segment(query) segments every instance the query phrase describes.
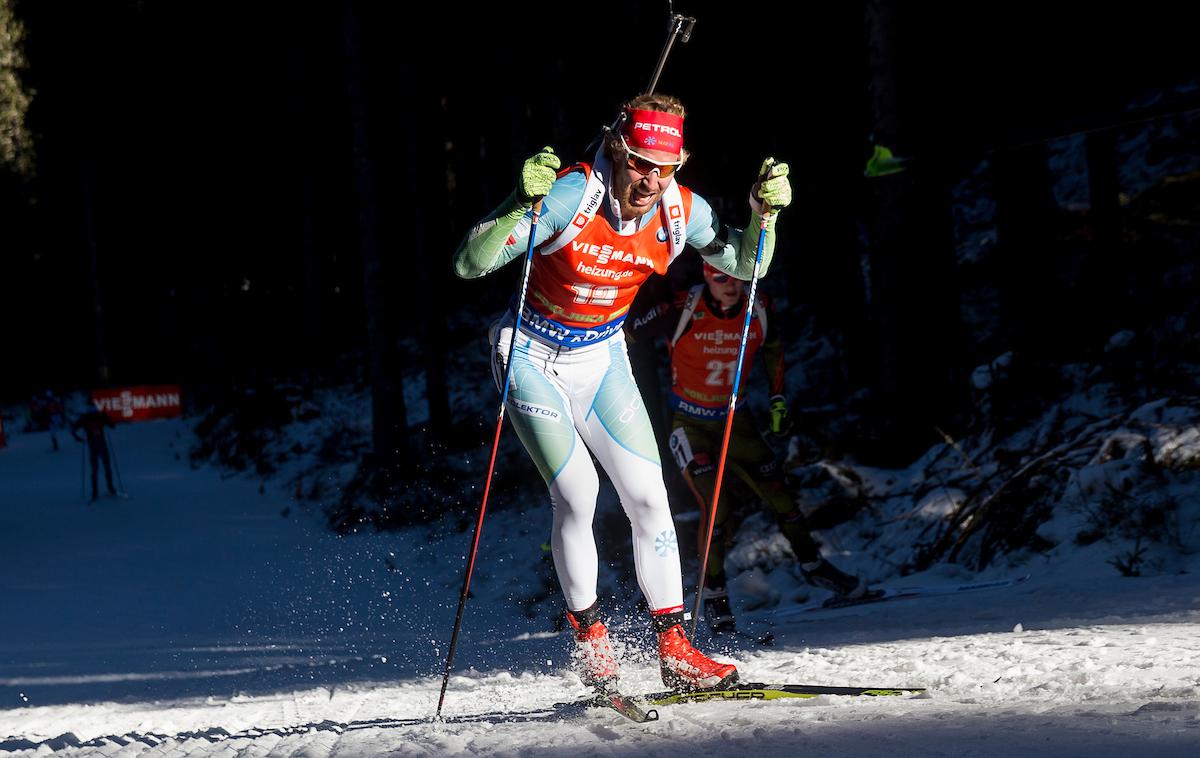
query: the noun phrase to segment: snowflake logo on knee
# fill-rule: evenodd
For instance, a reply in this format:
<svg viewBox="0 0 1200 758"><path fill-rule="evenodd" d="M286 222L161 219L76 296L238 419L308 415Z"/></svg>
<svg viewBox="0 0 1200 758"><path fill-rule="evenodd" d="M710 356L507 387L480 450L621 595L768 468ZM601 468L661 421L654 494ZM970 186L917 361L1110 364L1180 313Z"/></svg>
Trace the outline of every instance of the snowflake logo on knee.
<svg viewBox="0 0 1200 758"><path fill-rule="evenodd" d="M671 554L678 552L678 548L676 534L674 530L665 530L656 537L655 546L655 551L662 557L666 557Z"/></svg>

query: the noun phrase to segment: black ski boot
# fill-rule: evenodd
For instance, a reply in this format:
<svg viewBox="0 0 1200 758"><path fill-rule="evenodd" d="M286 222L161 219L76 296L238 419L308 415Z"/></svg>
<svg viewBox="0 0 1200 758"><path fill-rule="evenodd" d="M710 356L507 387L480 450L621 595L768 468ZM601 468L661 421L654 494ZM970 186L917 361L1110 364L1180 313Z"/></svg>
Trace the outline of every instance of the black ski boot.
<svg viewBox="0 0 1200 758"><path fill-rule="evenodd" d="M722 586L714 588L705 588L703 600L703 610L705 619L713 635L730 634L736 632L736 620L731 609L727 589Z"/></svg>
<svg viewBox="0 0 1200 758"><path fill-rule="evenodd" d="M867 595L868 587L865 581L859 577L847 574L822 558L815 562L802 564L800 568L804 577L809 584L833 592L836 600L857 600Z"/></svg>

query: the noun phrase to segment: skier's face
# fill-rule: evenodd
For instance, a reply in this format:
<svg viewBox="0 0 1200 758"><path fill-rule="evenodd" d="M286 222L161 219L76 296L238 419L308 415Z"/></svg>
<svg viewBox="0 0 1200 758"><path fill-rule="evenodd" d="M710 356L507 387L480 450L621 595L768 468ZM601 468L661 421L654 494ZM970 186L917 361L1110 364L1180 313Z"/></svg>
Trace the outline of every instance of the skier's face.
<svg viewBox="0 0 1200 758"><path fill-rule="evenodd" d="M744 291L743 282L724 273L705 271L705 279L711 294L722 307L727 310L733 307L742 299Z"/></svg>
<svg viewBox="0 0 1200 758"><path fill-rule="evenodd" d="M644 166L628 160L626 154L619 154L616 162L618 167L614 172L613 192L619 203L622 220L627 221L639 218L652 209L659 200L670 182L670 177L662 178L660 170L654 169L642 174ZM677 155L664 151L648 149L640 149L638 153L651 161L670 164L679 160Z"/></svg>

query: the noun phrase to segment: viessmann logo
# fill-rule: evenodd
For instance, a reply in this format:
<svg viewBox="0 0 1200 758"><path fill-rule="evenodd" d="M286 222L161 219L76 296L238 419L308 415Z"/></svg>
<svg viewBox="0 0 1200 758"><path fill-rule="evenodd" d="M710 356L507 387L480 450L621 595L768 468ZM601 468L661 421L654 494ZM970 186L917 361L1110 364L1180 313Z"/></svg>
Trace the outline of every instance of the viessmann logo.
<svg viewBox="0 0 1200 758"><path fill-rule="evenodd" d="M741 339L741 332L733 332L717 329L709 332L693 332L694 339L698 341L707 341L712 342L719 346L723 345L726 340L734 342L740 343Z"/></svg>
<svg viewBox="0 0 1200 758"><path fill-rule="evenodd" d="M156 418L169 418L181 416L182 410L180 389L178 385L155 385L130 387L93 391L91 398L95 407L115 420L129 421Z"/></svg>
<svg viewBox="0 0 1200 758"><path fill-rule="evenodd" d="M610 245L597 245L584 242L572 241L571 246L573 252L582 253L596 258L596 265L604 265L612 261L616 261L628 263L638 266L649 268L654 268L653 260L646 256L632 254L622 250L615 249Z"/></svg>

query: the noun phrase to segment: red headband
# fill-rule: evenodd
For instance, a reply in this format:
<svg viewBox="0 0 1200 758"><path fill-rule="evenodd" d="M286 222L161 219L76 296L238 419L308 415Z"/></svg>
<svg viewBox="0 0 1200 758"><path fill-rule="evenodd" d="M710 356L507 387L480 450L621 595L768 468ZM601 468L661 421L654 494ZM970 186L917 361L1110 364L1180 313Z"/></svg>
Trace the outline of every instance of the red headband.
<svg viewBox="0 0 1200 758"><path fill-rule="evenodd" d="M627 117L622 134L629 148L635 151L646 149L659 150L679 156L682 152L683 138L682 128L683 118L674 114L660 111L638 110L627 110Z"/></svg>
<svg viewBox="0 0 1200 758"><path fill-rule="evenodd" d="M722 276L734 279L738 277L734 277L716 268L706 261L703 261L703 272L706 277L711 276ZM743 279L738 281L744 281Z"/></svg>

